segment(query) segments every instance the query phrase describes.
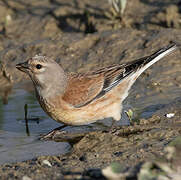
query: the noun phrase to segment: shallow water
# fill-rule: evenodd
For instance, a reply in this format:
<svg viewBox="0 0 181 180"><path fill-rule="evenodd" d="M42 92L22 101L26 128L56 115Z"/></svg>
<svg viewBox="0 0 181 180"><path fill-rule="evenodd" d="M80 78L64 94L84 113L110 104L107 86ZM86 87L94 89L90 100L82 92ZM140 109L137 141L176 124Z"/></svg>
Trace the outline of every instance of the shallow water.
<svg viewBox="0 0 181 180"><path fill-rule="evenodd" d="M31 85L30 87L30 91L25 90L29 84L23 90L21 85L14 86L11 93L8 97L8 104L3 104L2 98L0 101L0 164L8 162L13 162L31 159L38 156L43 155L49 155L64 154L69 151L71 147L68 142L60 142L46 141L42 141L38 139L41 134L45 134L54 129L60 126L61 124L56 122L46 115L39 105L36 99L34 94L31 93ZM111 125L110 119L108 119L96 124L80 127L74 127L76 128L69 127L66 129L70 132L85 132L90 131L94 129L101 129ZM28 104L28 126L26 126L25 117L25 112L24 108L25 104ZM128 119L124 118L124 120L119 124L123 125L128 124Z"/></svg>
<svg viewBox="0 0 181 180"><path fill-rule="evenodd" d="M155 90L155 89L148 87L143 83L140 81L138 79L131 89L130 95L129 95L124 103L125 103L125 107L126 106L131 104L131 109L135 112L135 116L134 116L136 119L141 118L147 119L154 115L157 111L160 111L174 102L180 99L181 89L180 87L174 86L163 86L159 89L163 90L160 92ZM163 112L163 114L165 113L167 112ZM138 97L136 96L139 95ZM173 112L168 112L171 113Z"/></svg>
<svg viewBox="0 0 181 180"><path fill-rule="evenodd" d="M40 155L47 155L51 154L52 155L66 153L70 148L70 144L63 142L58 143L49 141L41 141L37 138L42 134L46 133L55 128L61 125L53 121L49 118L45 114L40 107L35 98L31 93L29 93L22 89L17 88L13 88L12 92L8 99L8 104L4 105L1 100L0 105L0 164L7 162L12 162L24 160L33 158ZM33 118L28 121L29 134L27 133L26 126L24 118L24 106L27 102L28 106L28 118ZM34 117L38 118L38 121L33 119Z"/></svg>

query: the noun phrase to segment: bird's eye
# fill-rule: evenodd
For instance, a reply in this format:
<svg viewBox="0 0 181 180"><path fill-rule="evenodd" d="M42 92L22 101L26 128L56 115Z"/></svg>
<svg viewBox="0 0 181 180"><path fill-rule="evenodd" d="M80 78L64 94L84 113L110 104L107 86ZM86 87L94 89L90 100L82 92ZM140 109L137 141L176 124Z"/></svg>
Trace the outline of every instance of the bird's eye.
<svg viewBox="0 0 181 180"><path fill-rule="evenodd" d="M36 67L37 69L41 69L42 67L42 65L41 64L37 64Z"/></svg>

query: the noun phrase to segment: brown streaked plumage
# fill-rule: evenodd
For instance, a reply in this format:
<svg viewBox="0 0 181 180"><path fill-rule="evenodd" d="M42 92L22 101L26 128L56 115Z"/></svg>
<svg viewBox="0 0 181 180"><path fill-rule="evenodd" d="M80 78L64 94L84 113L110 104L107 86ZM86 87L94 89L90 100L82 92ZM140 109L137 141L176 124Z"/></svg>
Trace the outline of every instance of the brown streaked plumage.
<svg viewBox="0 0 181 180"><path fill-rule="evenodd" d="M38 100L44 111L51 117L58 122L64 123L66 125L82 125L92 123L100 119L111 117L115 120L119 121L121 117L122 105L123 100L127 97L129 90L141 73L153 64L165 56L177 49L177 45L171 45L161 49L152 55L127 63L128 64L114 65L99 69L99 70L82 74L66 74L60 65L59 65L54 61L44 56L36 56L23 63L15 65L18 69L28 74L33 82Z"/></svg>

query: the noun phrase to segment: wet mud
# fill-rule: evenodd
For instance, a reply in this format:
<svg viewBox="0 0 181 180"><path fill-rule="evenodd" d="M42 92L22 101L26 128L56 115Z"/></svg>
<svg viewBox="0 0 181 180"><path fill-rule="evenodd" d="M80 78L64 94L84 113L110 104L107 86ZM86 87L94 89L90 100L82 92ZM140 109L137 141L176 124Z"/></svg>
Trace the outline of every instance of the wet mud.
<svg viewBox="0 0 181 180"><path fill-rule="evenodd" d="M64 67L67 72L86 72L107 65L118 63L124 63L145 56L149 55L162 47L174 42L180 44L181 40L180 31L180 20L181 16L180 11L179 1L173 1L169 0L161 1L142 0L128 1L123 19L109 19L104 13L109 10L109 4L102 0L98 1L94 0L74 1L43 0L43 1L30 0L27 2L19 0L15 1L9 0L5 1L1 0L0 5L0 87L1 104L8 104L8 98L14 86L18 85L28 92L32 92L33 88L28 77L16 70L15 65L37 54L42 54L53 58ZM106 179L101 170L108 166L113 162L119 162L125 178L142 178L141 170L146 167L145 163L148 161L150 166L158 167L164 171L158 160L162 159L170 168L168 179L174 179L173 172L179 177L181 177L178 170L181 166L176 157L180 157L180 141L174 141L181 135L181 72L180 49L163 59L144 72L134 85L131 90L130 94L124 103L126 109L133 109L134 115L129 126L119 126L117 130L113 133L109 133L103 130L95 130L90 132L69 133L69 135L60 132L61 136L55 137L54 141L66 141L72 146L71 150L66 154L54 156L40 156L30 160L14 163L7 163L0 166L0 179L64 179ZM174 149L175 154L169 159L167 149L171 142L175 142ZM173 114L173 117L169 118L168 114ZM149 170L147 174L153 174Z"/></svg>

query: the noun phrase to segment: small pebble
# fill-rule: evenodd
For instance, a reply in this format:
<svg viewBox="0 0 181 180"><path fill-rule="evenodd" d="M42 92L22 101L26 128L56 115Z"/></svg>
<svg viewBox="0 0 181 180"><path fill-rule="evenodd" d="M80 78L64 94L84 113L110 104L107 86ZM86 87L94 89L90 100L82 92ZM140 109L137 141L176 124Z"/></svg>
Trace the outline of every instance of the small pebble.
<svg viewBox="0 0 181 180"><path fill-rule="evenodd" d="M171 118L175 116L175 114L173 113L170 113L166 114L167 119L168 118Z"/></svg>
<svg viewBox="0 0 181 180"><path fill-rule="evenodd" d="M43 160L43 164L48 165L50 167L52 167L51 163L47 160Z"/></svg>

